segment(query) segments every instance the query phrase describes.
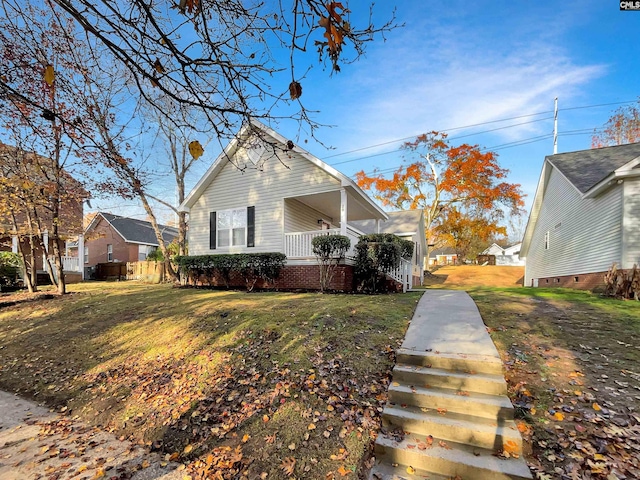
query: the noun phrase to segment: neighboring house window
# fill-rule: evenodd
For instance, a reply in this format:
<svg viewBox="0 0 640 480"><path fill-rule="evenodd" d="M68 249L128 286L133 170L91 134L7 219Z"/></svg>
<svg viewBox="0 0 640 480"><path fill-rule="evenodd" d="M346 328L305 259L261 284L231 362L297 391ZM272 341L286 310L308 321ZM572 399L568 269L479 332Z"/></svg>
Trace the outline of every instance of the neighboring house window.
<svg viewBox="0 0 640 480"><path fill-rule="evenodd" d="M150 254L154 252L154 251L158 248L153 246L147 245L139 245L138 251L138 261L145 261Z"/></svg>
<svg viewBox="0 0 640 480"><path fill-rule="evenodd" d="M112 262L113 260L113 246L112 244L108 244L107 247L107 260L108 262Z"/></svg>
<svg viewBox="0 0 640 480"><path fill-rule="evenodd" d="M210 213L210 249L244 246L251 247L255 247L255 207L250 207L224 210Z"/></svg>
<svg viewBox="0 0 640 480"><path fill-rule="evenodd" d="M89 251L88 247L85 246L84 249L84 263L89 263Z"/></svg>
<svg viewBox="0 0 640 480"><path fill-rule="evenodd" d="M550 233L548 230L545 234L544 241L544 246L545 250L548 250L550 245Z"/></svg>

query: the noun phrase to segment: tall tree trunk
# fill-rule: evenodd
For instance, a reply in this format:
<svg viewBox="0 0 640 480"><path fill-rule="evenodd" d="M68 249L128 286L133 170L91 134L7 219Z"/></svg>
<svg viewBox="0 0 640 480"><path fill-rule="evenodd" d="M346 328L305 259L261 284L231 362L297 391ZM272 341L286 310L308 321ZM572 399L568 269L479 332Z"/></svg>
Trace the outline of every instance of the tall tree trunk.
<svg viewBox="0 0 640 480"><path fill-rule="evenodd" d="M11 212L12 224L16 236L18 240L18 249L19 253L24 269L23 274L23 278L27 286L29 293L33 293L37 291L37 287L34 281L33 273L33 241L30 234L30 241L32 256L31 261L32 268L27 271L27 259L22 242L18 234L18 227L14 212Z"/></svg>

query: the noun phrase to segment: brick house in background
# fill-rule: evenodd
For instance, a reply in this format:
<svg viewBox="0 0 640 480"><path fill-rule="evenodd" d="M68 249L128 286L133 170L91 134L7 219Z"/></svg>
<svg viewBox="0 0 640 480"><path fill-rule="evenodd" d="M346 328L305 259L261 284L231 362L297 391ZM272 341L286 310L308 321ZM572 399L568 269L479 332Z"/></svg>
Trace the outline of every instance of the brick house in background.
<svg viewBox="0 0 640 480"><path fill-rule="evenodd" d="M52 213L52 205L46 201L46 192L54 190L57 181L62 195L57 222L58 226L58 246L62 254L62 263L66 283L80 282L83 278L81 265L78 256L83 250L82 220L83 216L83 204L90 194L63 168L57 178L52 159L0 142L0 178L11 179L18 168L32 183L31 188L40 190L38 201L34 208L37 217L44 232L43 237L45 249L39 240L35 240L35 261L33 267L39 278L39 283L48 283L46 259L48 256L56 276L53 255L53 241L48 232L53 223ZM0 251L19 253L20 248L25 254L29 263L29 232L26 209L23 205L7 203L0 210ZM15 220L18 230L16 231L11 214L15 215ZM37 234L35 226L32 233ZM7 200L0 197L2 202Z"/></svg>
<svg viewBox="0 0 640 480"><path fill-rule="evenodd" d="M90 277L97 264L115 262L135 262L145 260L149 254L159 247L158 242L150 222L111 214L99 211L93 218L85 230L84 266ZM159 225L166 245L178 237L178 232L177 228L164 225Z"/></svg>

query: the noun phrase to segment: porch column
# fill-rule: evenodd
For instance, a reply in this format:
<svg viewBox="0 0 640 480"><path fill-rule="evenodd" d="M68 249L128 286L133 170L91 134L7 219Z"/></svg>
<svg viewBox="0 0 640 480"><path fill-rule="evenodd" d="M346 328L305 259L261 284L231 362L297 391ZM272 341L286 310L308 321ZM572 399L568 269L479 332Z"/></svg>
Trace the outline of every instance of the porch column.
<svg viewBox="0 0 640 480"><path fill-rule="evenodd" d="M43 253L43 269L44 271L48 271L47 264L47 260L49 245L49 241L48 232L46 229L43 234L43 248L44 246Z"/></svg>
<svg viewBox="0 0 640 480"><path fill-rule="evenodd" d="M84 238L83 234L79 234L81 235L78 235L78 262L79 268L81 275L82 280L86 279L85 278L84 267L84 251L85 247L84 242Z"/></svg>
<svg viewBox="0 0 640 480"><path fill-rule="evenodd" d="M381 220L380 219L376 219L376 233L380 233Z"/></svg>
<svg viewBox="0 0 640 480"><path fill-rule="evenodd" d="M341 188L340 192L341 196L340 220L340 226L341 232L340 230L341 235L346 236L347 234L347 193L345 188Z"/></svg>
<svg viewBox="0 0 640 480"><path fill-rule="evenodd" d="M19 236L15 235L13 236L12 237L12 253L17 254L18 252L18 237Z"/></svg>

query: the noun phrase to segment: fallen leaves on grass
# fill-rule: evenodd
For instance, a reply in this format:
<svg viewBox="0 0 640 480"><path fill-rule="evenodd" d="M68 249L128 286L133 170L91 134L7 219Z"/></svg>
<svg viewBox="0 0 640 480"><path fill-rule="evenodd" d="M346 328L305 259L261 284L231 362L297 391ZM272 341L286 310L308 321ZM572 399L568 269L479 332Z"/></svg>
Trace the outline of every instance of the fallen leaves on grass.
<svg viewBox="0 0 640 480"><path fill-rule="evenodd" d="M281 464L281 468L286 475L289 476L293 475L294 469L296 463L296 459L292 457L288 457L283 460Z"/></svg>

